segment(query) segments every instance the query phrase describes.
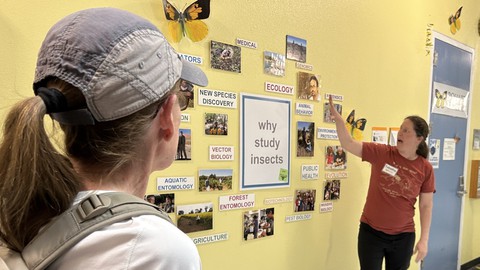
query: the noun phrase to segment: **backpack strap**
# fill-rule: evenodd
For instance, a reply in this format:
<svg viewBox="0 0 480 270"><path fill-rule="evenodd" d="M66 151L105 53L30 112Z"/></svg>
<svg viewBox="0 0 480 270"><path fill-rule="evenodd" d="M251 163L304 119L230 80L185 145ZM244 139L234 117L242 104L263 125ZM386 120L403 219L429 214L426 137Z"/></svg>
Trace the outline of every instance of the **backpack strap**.
<svg viewBox="0 0 480 270"><path fill-rule="evenodd" d="M149 203L140 198L129 194L118 192L113 192L109 193L92 194L54 219L42 229L39 233L24 249L21 254L29 269L43 269L47 267L65 252L91 233L111 224L128 219L128 218L143 215L156 215L168 221L173 224L168 214L162 211L156 206Z"/></svg>

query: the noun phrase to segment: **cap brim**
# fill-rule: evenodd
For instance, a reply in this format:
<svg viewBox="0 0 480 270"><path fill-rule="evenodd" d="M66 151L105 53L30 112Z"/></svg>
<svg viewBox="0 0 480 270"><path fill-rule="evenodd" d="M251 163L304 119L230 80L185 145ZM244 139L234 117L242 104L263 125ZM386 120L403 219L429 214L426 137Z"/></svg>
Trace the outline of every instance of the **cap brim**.
<svg viewBox="0 0 480 270"><path fill-rule="evenodd" d="M198 67L191 63L183 59L181 59L183 65L181 74L181 78L194 84L203 87L208 85L208 79L204 72Z"/></svg>

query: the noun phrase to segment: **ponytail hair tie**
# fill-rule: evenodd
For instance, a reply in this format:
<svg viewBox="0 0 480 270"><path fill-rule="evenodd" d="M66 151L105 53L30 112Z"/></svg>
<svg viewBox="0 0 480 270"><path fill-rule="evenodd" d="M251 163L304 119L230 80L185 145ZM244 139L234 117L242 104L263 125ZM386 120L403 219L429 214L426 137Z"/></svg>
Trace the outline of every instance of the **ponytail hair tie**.
<svg viewBox="0 0 480 270"><path fill-rule="evenodd" d="M45 104L46 108L46 112L47 114L66 111L68 108L67 100L63 94L59 90L52 88L41 87L37 89L36 94L38 96L42 99Z"/></svg>

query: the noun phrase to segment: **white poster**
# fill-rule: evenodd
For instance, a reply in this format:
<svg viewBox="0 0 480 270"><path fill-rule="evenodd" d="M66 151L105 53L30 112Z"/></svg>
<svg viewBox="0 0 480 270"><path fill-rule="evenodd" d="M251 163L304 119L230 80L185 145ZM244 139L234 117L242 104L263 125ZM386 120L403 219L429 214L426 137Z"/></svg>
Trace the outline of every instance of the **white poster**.
<svg viewBox="0 0 480 270"><path fill-rule="evenodd" d="M440 140L438 139L429 139L429 160L433 168L439 168L440 150Z"/></svg>
<svg viewBox="0 0 480 270"><path fill-rule="evenodd" d="M241 93L240 122L240 189L244 190L248 189L277 188L290 186L290 145L291 139L290 135L291 119L291 100Z"/></svg>
<svg viewBox="0 0 480 270"><path fill-rule="evenodd" d="M372 142L374 142L382 144L388 144L388 128L384 127L372 127Z"/></svg>
<svg viewBox="0 0 480 270"><path fill-rule="evenodd" d="M455 160L455 140L452 138L446 138L444 139L443 154L443 160Z"/></svg>
<svg viewBox="0 0 480 270"><path fill-rule="evenodd" d="M468 106L469 92L462 89L458 88L445 84L434 82L433 87L432 113L447 115L455 117L466 118L468 117Z"/></svg>

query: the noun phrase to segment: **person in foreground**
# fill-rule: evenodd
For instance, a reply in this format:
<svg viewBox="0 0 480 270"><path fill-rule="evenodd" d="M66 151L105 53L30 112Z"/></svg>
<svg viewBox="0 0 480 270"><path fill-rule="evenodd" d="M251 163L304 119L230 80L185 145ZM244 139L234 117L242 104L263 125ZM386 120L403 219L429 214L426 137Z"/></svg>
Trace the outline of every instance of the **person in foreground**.
<svg viewBox="0 0 480 270"><path fill-rule="evenodd" d="M435 185L434 171L427 159L428 155L428 148L425 141L429 132L428 124L419 116L409 116L405 118L398 133L397 146L355 141L350 135L341 116L336 110L330 97L330 111L335 121L338 137L343 148L354 155L362 158L362 160L371 163L371 174L368 193L361 218L358 240L358 253L361 269L366 270L381 270L383 259L387 270L399 270L408 269L412 254L416 253L415 262L421 262L427 254ZM415 204L418 196L421 228L420 237L415 247L415 227L413 218L415 213Z"/></svg>
<svg viewBox="0 0 480 270"><path fill-rule="evenodd" d="M182 60L158 29L148 21L127 11L111 8L95 8L80 11L63 18L50 29L39 51L33 86L36 96L25 99L14 106L7 115L4 125L3 140L0 146L0 235L4 244L10 249L21 251L48 222L92 193L120 191L144 198L150 173L170 166L176 155L181 109L186 107L178 93L180 78L201 86L206 86L208 81L204 73L196 67ZM142 215L110 225L87 236L52 264L48 269L166 269L170 270L201 269L201 260L192 240L168 221L154 215ZM62 151L57 151L44 128L44 117L47 113L58 122L63 132L64 143Z"/></svg>

